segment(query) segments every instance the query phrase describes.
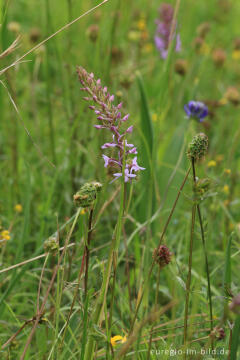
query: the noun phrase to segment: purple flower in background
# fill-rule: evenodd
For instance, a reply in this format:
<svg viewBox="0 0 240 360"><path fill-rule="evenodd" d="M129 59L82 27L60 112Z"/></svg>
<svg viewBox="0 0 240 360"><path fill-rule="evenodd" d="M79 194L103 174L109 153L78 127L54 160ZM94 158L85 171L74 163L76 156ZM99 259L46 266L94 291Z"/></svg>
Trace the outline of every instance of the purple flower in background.
<svg viewBox="0 0 240 360"><path fill-rule="evenodd" d="M189 118L191 117L200 121L201 123L208 114L208 107L203 103L199 101L189 101L189 103L184 106L184 109L186 113Z"/></svg>
<svg viewBox="0 0 240 360"><path fill-rule="evenodd" d="M124 181L128 182L137 176L137 172L145 169L137 164L137 156L131 158L132 154L137 155L137 148L132 144L127 142L126 136L133 132L133 125L129 126L125 131L122 131L122 125L129 119L129 114L123 116L120 110L122 107L122 102L116 106L113 103L114 99L114 95L110 95L106 87L102 87L101 80L95 80L94 75L89 73L81 67L78 67L77 71L79 79L84 88L80 89L89 95L83 99L89 101L93 101L95 105L90 105L89 108L94 111L100 124L93 125L96 129L106 129L112 133L112 141L104 143L101 147L103 149L108 149L115 155L108 156L104 154L102 155L104 162L104 167L111 167L117 170L119 172L113 173L114 181L123 176L123 168L124 158L125 158Z"/></svg>
<svg viewBox="0 0 240 360"><path fill-rule="evenodd" d="M157 49L160 53L161 57L164 59L166 58L168 53L168 49L172 39L170 38L171 36L171 31L173 19L174 11L173 7L169 4L167 3L163 3L159 9L159 19L156 19L156 23L157 27L154 40L155 40L155 44ZM176 42L175 51L178 52L181 50L181 41L179 33L176 34L176 26L175 24L175 28L173 31L173 37L176 37Z"/></svg>

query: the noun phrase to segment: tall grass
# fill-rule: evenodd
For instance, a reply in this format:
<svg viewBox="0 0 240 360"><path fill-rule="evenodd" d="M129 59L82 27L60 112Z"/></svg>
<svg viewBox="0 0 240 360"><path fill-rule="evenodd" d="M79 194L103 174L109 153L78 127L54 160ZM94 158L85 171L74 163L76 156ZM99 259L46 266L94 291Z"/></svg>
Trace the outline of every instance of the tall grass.
<svg viewBox="0 0 240 360"><path fill-rule="evenodd" d="M37 4L24 0L16 2L3 0L1 4L0 97L1 116L0 129L0 359L146 359L169 358L171 349L175 358L193 358L186 351L196 351L196 358L209 358L208 349L216 351L215 358L238 359L240 326L238 301L239 285L239 142L239 38L238 30L240 6L237 2L214 0L210 2L170 1L174 9L174 21L170 32L174 38L174 23L181 35L182 51L175 53L175 41L171 42L166 60L161 59L153 43L160 2L141 0L137 2L112 0L100 2L89 0L83 2L46 0ZM139 164L145 168L131 183L124 183L123 177L111 183L113 170L105 169L100 146L109 139L107 132L99 132L93 126L95 120L80 92L80 84L75 73L78 65L85 67L104 83L115 96L114 104L123 102L123 113L130 113L134 130L127 141L137 145ZM189 176L191 169L185 152L193 136L200 132L206 133L209 140L208 153L203 160L193 165L193 181ZM76 209L73 196L84 184L96 180L103 184L102 192L88 210ZM190 100L203 101L209 106L209 114L203 123L186 118L183 107ZM171 254L171 262L162 268L158 250L164 244ZM53 237L57 242L57 250L46 250L46 244ZM181 75L177 67L179 59L185 61ZM196 200L196 190L201 185L202 192ZM4 231L9 231L10 240L4 240ZM128 163L124 159L123 173Z"/></svg>

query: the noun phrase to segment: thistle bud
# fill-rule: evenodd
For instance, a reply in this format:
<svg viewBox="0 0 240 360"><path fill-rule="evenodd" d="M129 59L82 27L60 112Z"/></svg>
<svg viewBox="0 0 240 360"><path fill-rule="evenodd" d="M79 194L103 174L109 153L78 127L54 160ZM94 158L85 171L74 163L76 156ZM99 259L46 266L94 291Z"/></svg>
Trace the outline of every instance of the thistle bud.
<svg viewBox="0 0 240 360"><path fill-rule="evenodd" d="M51 237L49 237L46 241L45 239L44 245L44 249L46 253L51 252L51 253L55 253L59 248L59 243L57 238L53 236Z"/></svg>
<svg viewBox="0 0 240 360"><path fill-rule="evenodd" d="M167 246L165 245L160 245L159 247L154 250L153 255L153 259L159 264L160 268L162 268L169 264L171 260L171 255L172 255L169 250Z"/></svg>
<svg viewBox="0 0 240 360"><path fill-rule="evenodd" d="M208 137L203 133L199 133L198 135L194 136L193 140L191 142L188 147L187 156L191 159L192 159L196 161L200 160L206 155L208 148Z"/></svg>
<svg viewBox="0 0 240 360"><path fill-rule="evenodd" d="M93 206L94 202L96 199L96 197L97 193L101 191L102 185L101 183L97 182L93 182L91 183L87 183L83 185L80 189L73 197L75 203L77 207L80 207L85 208Z"/></svg>

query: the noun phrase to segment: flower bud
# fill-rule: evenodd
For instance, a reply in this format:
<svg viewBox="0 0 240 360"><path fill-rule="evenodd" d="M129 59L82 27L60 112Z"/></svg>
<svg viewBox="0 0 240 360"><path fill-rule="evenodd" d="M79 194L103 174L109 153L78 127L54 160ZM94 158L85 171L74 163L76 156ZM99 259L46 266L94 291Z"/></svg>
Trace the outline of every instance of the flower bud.
<svg viewBox="0 0 240 360"><path fill-rule="evenodd" d="M160 245L159 247L154 250L153 255L153 259L159 264L160 268L162 268L169 264L171 260L171 254L167 246L165 245Z"/></svg>
<svg viewBox="0 0 240 360"><path fill-rule="evenodd" d="M206 22L202 23L198 26L197 31L198 36L203 39L204 39L208 32L210 31L211 27L210 23Z"/></svg>
<svg viewBox="0 0 240 360"><path fill-rule="evenodd" d="M50 237L46 240L44 242L44 249L46 253L51 252L51 253L55 253L59 248L59 243L57 238L53 236L51 237Z"/></svg>
<svg viewBox="0 0 240 360"><path fill-rule="evenodd" d="M224 64L226 60L226 53L223 49L219 48L219 49L214 50L212 54L212 58L214 62L217 67L222 67Z"/></svg>
<svg viewBox="0 0 240 360"><path fill-rule="evenodd" d="M211 333L211 337L214 338L219 341L224 339L226 337L225 330L222 328L215 327Z"/></svg>
<svg viewBox="0 0 240 360"><path fill-rule="evenodd" d="M234 105L236 106L237 105L240 103L240 94L237 88L232 86L233 87L229 87L226 92L224 96L226 99Z"/></svg>
<svg viewBox="0 0 240 360"><path fill-rule="evenodd" d="M188 147L187 155L189 158L194 160L197 161L201 159L206 155L208 148L208 137L203 133L199 133L198 135L194 136L193 140L191 142Z"/></svg>
<svg viewBox="0 0 240 360"><path fill-rule="evenodd" d="M87 183L83 185L80 189L73 197L75 203L77 207L81 207L85 208L93 206L94 202L96 198L97 193L101 191L102 185L101 183L97 182L90 182L92 183Z"/></svg>

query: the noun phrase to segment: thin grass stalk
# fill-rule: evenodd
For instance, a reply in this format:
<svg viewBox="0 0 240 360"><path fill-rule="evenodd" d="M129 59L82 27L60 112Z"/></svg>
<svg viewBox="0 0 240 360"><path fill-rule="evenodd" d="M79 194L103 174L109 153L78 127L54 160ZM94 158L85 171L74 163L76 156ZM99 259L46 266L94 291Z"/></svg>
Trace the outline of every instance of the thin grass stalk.
<svg viewBox="0 0 240 360"><path fill-rule="evenodd" d="M166 223L165 224L158 246L160 246L163 240L163 238L165 234L174 212L178 201L185 184L189 175L191 168L190 166L179 189L177 196L173 205ZM148 274L142 288L141 292L138 296L139 299L130 328L130 334L132 333L133 329L138 313L143 297L144 293L146 289L146 283L148 283L150 279L153 269L155 263L156 257L154 257Z"/></svg>
<svg viewBox="0 0 240 360"><path fill-rule="evenodd" d="M206 270L207 279L208 287L208 291L209 307L210 319L210 323L211 333L213 330L213 316L212 301L211 288L210 275L208 259L204 231L202 219L200 208L200 206L198 203L197 208L198 216L200 225L202 241L204 253ZM214 349L213 338L212 339L212 350Z"/></svg>
<svg viewBox="0 0 240 360"><path fill-rule="evenodd" d="M57 161L55 141L55 134L53 122L53 115L51 97L52 90L51 88L50 73L51 75L50 66L50 54L49 47L47 44L46 49L46 65L45 69L46 75L46 89L47 109L48 121L50 137L49 136L50 142L50 147L52 155L52 162L56 165L57 165ZM46 27L47 29L51 29L50 13L49 4L49 0L45 1L46 23Z"/></svg>
<svg viewBox="0 0 240 360"><path fill-rule="evenodd" d="M104 274L102 285L98 299L95 308L92 319L93 324L98 324L101 318L105 302L108 289L113 261L115 259L117 259L118 249L120 240L122 225L122 221L124 210L124 199L125 189L124 176L123 176L121 188L120 203L120 207L118 215L118 219L115 232L112 240L110 252L108 258L106 270ZM84 355L84 360L92 360L95 347L96 341L91 337L88 342L86 348L85 357ZM108 340L110 340L111 334L111 324L109 321L109 335ZM125 170L125 157L124 155L123 168L123 175ZM114 296L114 289L112 289L112 296Z"/></svg>
<svg viewBox="0 0 240 360"><path fill-rule="evenodd" d="M160 265L158 269L157 280L156 286L155 301L155 309L157 309L158 299L158 295L160 279ZM151 349L152 341L154 326L153 324L150 331L150 337L149 341L148 348L147 360L151 359L150 358Z"/></svg>
<svg viewBox="0 0 240 360"><path fill-rule="evenodd" d="M84 287L85 297L86 299L88 288L88 280L89 262L90 250L89 250L92 234L92 228L93 212L93 208L91 208L90 211L88 223L88 229L87 240L85 246L85 270Z"/></svg>
<svg viewBox="0 0 240 360"><path fill-rule="evenodd" d="M74 307L78 294L81 278L83 272L84 266L85 264L85 270L84 289L84 293L85 301L88 302L87 298L88 286L88 275L89 255L89 248L91 239L92 231L93 210L93 208L91 208L88 221L88 228L87 237L85 245L84 251L80 268L78 276L77 284L75 290L74 296L71 305L69 313L67 317L66 323L63 334L60 346L60 348L62 348L67 329L69 324L70 320ZM86 315L84 311L84 318L85 316Z"/></svg>
<svg viewBox="0 0 240 360"><path fill-rule="evenodd" d="M81 208L79 208L75 216L75 218L71 228L67 236L65 243L64 249L54 270L53 273L50 283L48 287L45 295L40 309L38 314L36 315L36 319L33 326L28 338L22 354L20 358L20 360L24 360L26 354L29 346L38 324L44 311L45 306L50 292L54 283L57 273L58 270L63 258L65 255L67 249L67 245L68 245L73 232L75 227L77 223L78 218L80 214Z"/></svg>
<svg viewBox="0 0 240 360"><path fill-rule="evenodd" d="M194 234L195 221L196 213L196 204L194 203L192 207L192 211L191 230L190 241L189 250L188 271L187 281L186 284L186 294L185 305L184 326L184 347L185 345L186 347L188 334L187 335L188 327L188 318L189 300L191 281L192 261L193 244ZM193 182L195 183L196 174L195 173L195 168L194 164L195 162L194 158L192 158L192 162ZM186 354L185 352L184 359L186 359Z"/></svg>

